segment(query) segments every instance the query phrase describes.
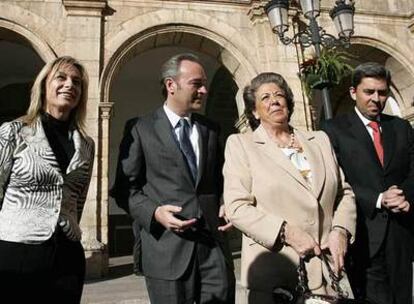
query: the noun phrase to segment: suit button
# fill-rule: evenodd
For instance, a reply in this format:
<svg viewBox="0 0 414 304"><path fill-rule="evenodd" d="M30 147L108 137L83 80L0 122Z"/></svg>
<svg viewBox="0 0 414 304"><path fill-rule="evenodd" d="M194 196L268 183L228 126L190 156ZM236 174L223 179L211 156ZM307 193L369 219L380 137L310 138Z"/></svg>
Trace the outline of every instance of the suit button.
<svg viewBox="0 0 414 304"><path fill-rule="evenodd" d="M387 219L388 217L389 216L385 213L383 213L382 216L384 219Z"/></svg>
<svg viewBox="0 0 414 304"><path fill-rule="evenodd" d="M55 209L54 212L57 213L59 212L59 209Z"/></svg>
<svg viewBox="0 0 414 304"><path fill-rule="evenodd" d="M315 219L314 218L310 218L309 217L308 222L310 225L314 225L315 223Z"/></svg>

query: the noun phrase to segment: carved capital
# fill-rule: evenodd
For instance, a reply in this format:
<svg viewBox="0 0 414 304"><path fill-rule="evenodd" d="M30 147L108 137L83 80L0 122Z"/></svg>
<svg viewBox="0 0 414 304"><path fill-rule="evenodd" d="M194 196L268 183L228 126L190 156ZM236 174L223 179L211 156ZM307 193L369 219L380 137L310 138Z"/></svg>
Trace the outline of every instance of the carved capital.
<svg viewBox="0 0 414 304"><path fill-rule="evenodd" d="M261 23L267 20L267 16L264 8L268 1L264 0L260 0L252 3L251 7L248 12L248 15L253 24L257 23Z"/></svg>
<svg viewBox="0 0 414 304"><path fill-rule="evenodd" d="M271 0L257 0L251 4L251 7L248 12L248 15L253 24L258 23L269 22L268 17L266 13L265 8L266 4ZM298 14L299 9L299 5L297 1L291 0L291 1L288 12L289 17L292 18L296 17Z"/></svg>
<svg viewBox="0 0 414 304"><path fill-rule="evenodd" d="M408 27L412 34L413 32L414 34L414 13L412 14L411 14L410 18L410 22L408 26Z"/></svg>
<svg viewBox="0 0 414 304"><path fill-rule="evenodd" d="M99 105L99 116L100 118L106 120L104 119L109 120L111 116L114 103L112 102L100 102Z"/></svg>
<svg viewBox="0 0 414 304"><path fill-rule="evenodd" d="M104 11L107 7L107 0L63 0L63 4L68 14L74 16L99 16L99 17L103 15Z"/></svg>

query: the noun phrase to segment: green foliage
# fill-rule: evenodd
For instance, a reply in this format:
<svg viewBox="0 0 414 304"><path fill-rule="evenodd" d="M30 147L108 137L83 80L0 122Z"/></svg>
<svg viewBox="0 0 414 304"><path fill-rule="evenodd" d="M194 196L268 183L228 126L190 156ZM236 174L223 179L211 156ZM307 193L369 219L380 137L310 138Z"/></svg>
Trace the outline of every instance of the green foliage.
<svg viewBox="0 0 414 304"><path fill-rule="evenodd" d="M330 88L340 83L343 78L351 74L353 70L352 66L347 63L350 58L349 54L342 51L338 51L334 48L329 49L323 49L319 58L314 58L307 60L301 64L299 76L304 86L305 92L310 99L312 89L322 89L326 87Z"/></svg>

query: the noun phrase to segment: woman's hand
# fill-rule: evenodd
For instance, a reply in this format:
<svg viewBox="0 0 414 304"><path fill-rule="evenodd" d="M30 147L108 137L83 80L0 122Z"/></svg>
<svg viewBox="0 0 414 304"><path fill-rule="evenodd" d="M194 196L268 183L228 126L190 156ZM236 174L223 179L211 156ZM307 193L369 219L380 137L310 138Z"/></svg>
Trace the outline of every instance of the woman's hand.
<svg viewBox="0 0 414 304"><path fill-rule="evenodd" d="M58 224L61 228L63 232L66 236L69 239L73 241L80 241L81 239L82 232L80 229L79 225L75 222L74 223L73 218L64 214L60 214L58 220Z"/></svg>
<svg viewBox="0 0 414 304"><path fill-rule="evenodd" d="M341 271L344 266L344 258L347 251L348 241L347 235L345 230L341 229L336 229L334 228L329 234L328 238L328 242L322 245L322 250L329 249L330 253L331 253L334 264L334 271L336 275L339 275Z"/></svg>
<svg viewBox="0 0 414 304"><path fill-rule="evenodd" d="M319 256L321 254L321 250L319 246L312 236L305 231L298 227L286 224L285 229L285 243L291 247L297 252L300 257L304 258L308 256L312 256L315 255Z"/></svg>

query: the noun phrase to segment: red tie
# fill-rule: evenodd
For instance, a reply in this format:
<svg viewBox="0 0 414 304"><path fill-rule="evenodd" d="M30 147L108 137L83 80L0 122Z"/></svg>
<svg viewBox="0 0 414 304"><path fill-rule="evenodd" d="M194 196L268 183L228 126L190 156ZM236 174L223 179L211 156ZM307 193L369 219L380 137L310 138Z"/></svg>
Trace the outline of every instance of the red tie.
<svg viewBox="0 0 414 304"><path fill-rule="evenodd" d="M379 125L377 121L371 121L368 125L372 128L373 132L373 136L375 149L378 157L380 161L382 166L383 166L384 162L384 155L382 143L380 130L379 129Z"/></svg>

